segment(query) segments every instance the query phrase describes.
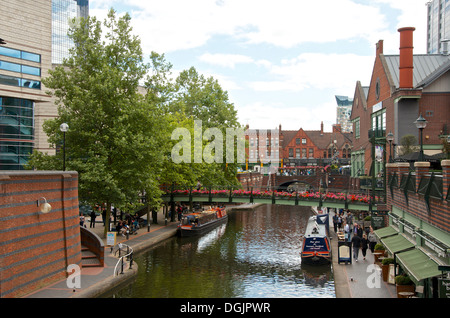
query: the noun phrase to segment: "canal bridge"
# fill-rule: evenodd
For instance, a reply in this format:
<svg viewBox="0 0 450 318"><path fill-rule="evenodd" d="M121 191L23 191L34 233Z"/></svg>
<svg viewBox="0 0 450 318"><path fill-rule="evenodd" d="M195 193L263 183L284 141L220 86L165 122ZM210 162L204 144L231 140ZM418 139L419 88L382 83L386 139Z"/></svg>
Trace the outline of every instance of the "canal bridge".
<svg viewBox="0 0 450 318"><path fill-rule="evenodd" d="M173 186L166 191L162 197L163 201L171 205L172 210L177 202L187 203L192 206L193 203L217 204L222 203L232 204L239 203L257 203L302 206L321 207L367 211L371 211L378 202L372 197L360 191L353 191L338 189L328 189L325 191L320 190L315 192L311 191L297 192L277 191L275 187L271 190L252 190L234 189L231 187L209 187L200 189L196 189L192 187L177 187Z"/></svg>

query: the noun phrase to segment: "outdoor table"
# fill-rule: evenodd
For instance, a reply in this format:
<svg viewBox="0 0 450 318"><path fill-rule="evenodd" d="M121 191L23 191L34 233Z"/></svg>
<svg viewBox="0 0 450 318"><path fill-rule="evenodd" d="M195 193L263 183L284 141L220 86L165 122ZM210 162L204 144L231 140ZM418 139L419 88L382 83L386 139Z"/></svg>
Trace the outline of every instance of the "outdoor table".
<svg viewBox="0 0 450 318"><path fill-rule="evenodd" d="M399 298L410 298L414 296L416 294L413 292L399 292L398 295L402 296Z"/></svg>

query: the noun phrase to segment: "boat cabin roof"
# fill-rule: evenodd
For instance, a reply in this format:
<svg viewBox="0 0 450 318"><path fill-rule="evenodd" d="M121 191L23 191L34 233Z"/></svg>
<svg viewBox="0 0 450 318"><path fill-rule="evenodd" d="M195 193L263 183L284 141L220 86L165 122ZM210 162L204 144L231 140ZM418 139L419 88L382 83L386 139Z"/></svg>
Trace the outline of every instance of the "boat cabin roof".
<svg viewBox="0 0 450 318"><path fill-rule="evenodd" d="M317 218L322 216L318 215L315 215L317 216L311 216L308 221L305 233L305 237L320 237L327 236L326 230L326 226L324 224L320 224L320 219L318 224L317 219Z"/></svg>

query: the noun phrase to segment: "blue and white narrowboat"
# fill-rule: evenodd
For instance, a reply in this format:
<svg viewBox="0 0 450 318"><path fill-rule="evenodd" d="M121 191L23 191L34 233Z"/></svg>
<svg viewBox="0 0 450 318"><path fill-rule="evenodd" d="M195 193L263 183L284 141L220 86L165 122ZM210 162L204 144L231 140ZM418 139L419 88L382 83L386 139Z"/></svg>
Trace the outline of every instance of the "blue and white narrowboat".
<svg viewBox="0 0 450 318"><path fill-rule="evenodd" d="M329 214L319 214L309 218L305 233L304 235L301 253L302 264L315 265L321 265L330 264L332 259L331 256L331 248L329 236Z"/></svg>

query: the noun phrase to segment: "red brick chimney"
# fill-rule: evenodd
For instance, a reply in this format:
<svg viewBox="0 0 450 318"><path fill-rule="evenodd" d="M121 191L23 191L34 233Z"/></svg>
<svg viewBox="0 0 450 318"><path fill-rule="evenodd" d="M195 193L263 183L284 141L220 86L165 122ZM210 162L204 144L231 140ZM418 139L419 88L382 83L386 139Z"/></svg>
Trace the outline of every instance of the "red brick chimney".
<svg viewBox="0 0 450 318"><path fill-rule="evenodd" d="M399 77L399 88L405 88L403 89L413 88L413 33L415 29L414 27L405 27L397 30L400 32L400 54Z"/></svg>

